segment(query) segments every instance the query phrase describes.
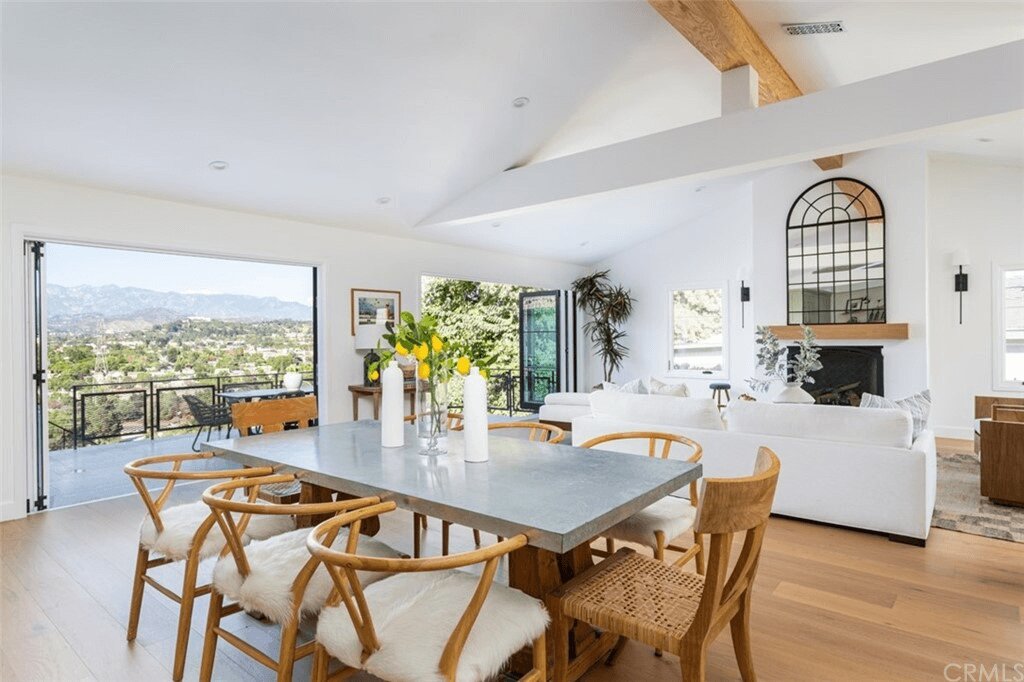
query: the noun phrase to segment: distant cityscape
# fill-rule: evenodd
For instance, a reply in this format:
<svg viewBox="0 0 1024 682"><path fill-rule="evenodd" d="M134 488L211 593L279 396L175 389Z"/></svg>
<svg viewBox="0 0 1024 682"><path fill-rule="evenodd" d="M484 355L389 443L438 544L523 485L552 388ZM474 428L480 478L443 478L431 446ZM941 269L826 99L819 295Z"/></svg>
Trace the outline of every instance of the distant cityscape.
<svg viewBox="0 0 1024 682"><path fill-rule="evenodd" d="M161 425L170 428L191 422L189 411L181 396L196 379L211 377L267 375L289 371L313 372L312 306L266 297L220 294L189 294L113 286L47 286L50 432L50 449L66 448L73 423L73 386L121 383L103 390L126 391L151 380L160 380L163 388L183 387L181 392L165 391L159 403ZM139 394L123 393L92 397L86 405L87 429L79 425L80 435L135 432L145 409Z"/></svg>

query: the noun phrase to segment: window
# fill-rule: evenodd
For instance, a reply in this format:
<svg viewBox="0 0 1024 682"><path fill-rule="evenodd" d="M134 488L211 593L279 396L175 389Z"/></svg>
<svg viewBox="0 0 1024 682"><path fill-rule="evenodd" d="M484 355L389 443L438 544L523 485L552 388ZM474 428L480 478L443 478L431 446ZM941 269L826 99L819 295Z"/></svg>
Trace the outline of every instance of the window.
<svg viewBox="0 0 1024 682"><path fill-rule="evenodd" d="M703 287L674 290L670 294L670 346L669 371L679 375L711 377L725 377L727 350L726 328L725 287Z"/></svg>
<svg viewBox="0 0 1024 682"><path fill-rule="evenodd" d="M1024 265L1013 267L996 268L995 286L996 318L995 388L1020 389L1024 386Z"/></svg>

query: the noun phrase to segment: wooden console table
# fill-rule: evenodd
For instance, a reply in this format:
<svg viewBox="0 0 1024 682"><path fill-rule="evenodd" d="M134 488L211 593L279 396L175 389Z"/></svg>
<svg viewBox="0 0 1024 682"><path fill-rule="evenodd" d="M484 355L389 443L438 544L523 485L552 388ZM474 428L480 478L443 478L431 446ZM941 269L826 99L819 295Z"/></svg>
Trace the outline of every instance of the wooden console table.
<svg viewBox="0 0 1024 682"><path fill-rule="evenodd" d="M380 386L367 386L360 384L349 385L348 389L352 394L353 421L359 421L359 404L360 398L369 397L373 400L373 419L379 421L382 390ZM409 399L409 414L415 414L415 384L407 383L404 387L404 393L408 395Z"/></svg>

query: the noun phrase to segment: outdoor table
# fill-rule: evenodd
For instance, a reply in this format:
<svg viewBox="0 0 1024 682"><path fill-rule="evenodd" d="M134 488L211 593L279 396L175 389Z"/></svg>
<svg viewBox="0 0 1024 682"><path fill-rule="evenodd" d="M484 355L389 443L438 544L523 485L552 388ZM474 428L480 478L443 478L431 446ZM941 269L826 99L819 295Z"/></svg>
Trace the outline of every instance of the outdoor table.
<svg viewBox="0 0 1024 682"><path fill-rule="evenodd" d="M301 397L313 393L313 389L309 387L301 387L297 389L280 388L258 389L251 389L219 392L215 395L221 398L229 404L237 402L250 402L254 400L273 399L295 397Z"/></svg>

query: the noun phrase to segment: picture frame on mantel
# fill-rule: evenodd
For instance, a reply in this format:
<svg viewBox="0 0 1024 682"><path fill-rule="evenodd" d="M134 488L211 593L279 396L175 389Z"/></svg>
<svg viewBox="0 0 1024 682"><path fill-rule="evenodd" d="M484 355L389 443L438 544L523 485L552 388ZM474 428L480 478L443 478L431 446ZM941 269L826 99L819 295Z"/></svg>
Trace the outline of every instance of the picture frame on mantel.
<svg viewBox="0 0 1024 682"><path fill-rule="evenodd" d="M351 335L356 337L358 328L362 326L376 326L386 322L396 323L401 313L401 291L389 290L358 288L352 288L350 296ZM382 323L379 310L386 310Z"/></svg>

